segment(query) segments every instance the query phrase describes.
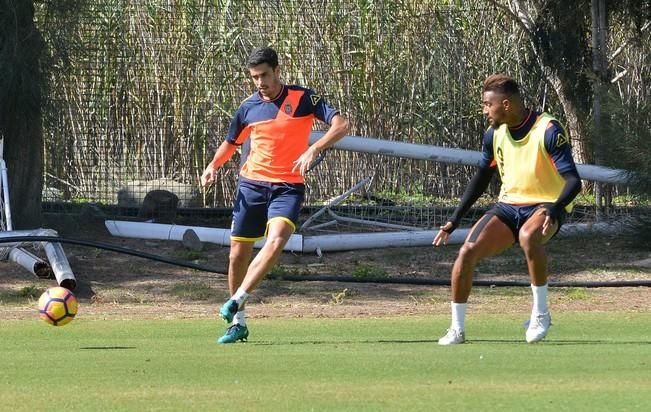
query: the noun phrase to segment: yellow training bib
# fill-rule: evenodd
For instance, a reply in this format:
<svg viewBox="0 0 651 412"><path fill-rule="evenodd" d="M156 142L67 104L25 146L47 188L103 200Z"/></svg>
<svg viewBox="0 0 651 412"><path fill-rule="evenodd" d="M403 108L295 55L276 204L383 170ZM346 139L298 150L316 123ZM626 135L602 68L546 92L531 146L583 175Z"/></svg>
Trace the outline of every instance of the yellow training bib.
<svg viewBox="0 0 651 412"><path fill-rule="evenodd" d="M519 205L542 203L552 203L557 200L566 182L558 172L544 144L545 132L550 121L555 120L552 116L544 112L538 118L527 135L522 139L517 141L512 138L507 125L503 124L494 130L493 145L494 157L497 163L502 182L499 198L500 202ZM572 210L573 204L564 207L568 213Z"/></svg>

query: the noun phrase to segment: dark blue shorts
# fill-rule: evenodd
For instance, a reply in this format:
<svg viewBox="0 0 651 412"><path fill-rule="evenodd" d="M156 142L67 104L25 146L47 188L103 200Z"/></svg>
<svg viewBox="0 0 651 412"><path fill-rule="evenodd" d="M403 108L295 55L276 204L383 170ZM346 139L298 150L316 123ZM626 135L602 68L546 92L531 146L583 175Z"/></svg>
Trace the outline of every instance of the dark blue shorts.
<svg viewBox="0 0 651 412"><path fill-rule="evenodd" d="M256 241L262 239L266 234L267 226L270 221L276 219L281 219L288 222L295 230L304 196L306 186L301 183L279 183L254 181L240 177L237 195L234 206L231 230L231 240L246 241Z"/></svg>
<svg viewBox="0 0 651 412"><path fill-rule="evenodd" d="M544 205L545 203L528 205L515 205L498 202L495 206L486 212L485 214L494 215L510 228L514 235L516 242L518 242L519 236L519 231L526 222L533 214L538 209ZM562 213L559 219L559 224L554 236L557 234L565 218L565 213Z"/></svg>

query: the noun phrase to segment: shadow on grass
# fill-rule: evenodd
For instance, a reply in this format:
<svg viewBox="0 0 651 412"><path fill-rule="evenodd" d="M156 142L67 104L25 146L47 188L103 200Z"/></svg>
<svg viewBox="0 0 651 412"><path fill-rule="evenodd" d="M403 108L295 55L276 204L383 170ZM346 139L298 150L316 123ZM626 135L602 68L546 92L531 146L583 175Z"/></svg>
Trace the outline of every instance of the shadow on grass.
<svg viewBox="0 0 651 412"><path fill-rule="evenodd" d="M137 347L127 346L97 346L93 347L81 347L78 349L83 350L122 350L137 349Z"/></svg>
<svg viewBox="0 0 651 412"><path fill-rule="evenodd" d="M396 339L381 339L379 340L361 340L357 341L353 340L337 341L318 340L296 341L282 341L274 342L266 341L246 342L246 344L257 346L306 345L330 345L353 344L415 344L428 343L437 344L437 339L416 339L412 340ZM545 345L549 346L580 345L651 345L651 341L624 341L602 340L545 340L545 341L529 345ZM466 342L464 345L482 344L527 344L523 339L474 339Z"/></svg>
<svg viewBox="0 0 651 412"><path fill-rule="evenodd" d="M326 345L371 344L395 343L406 344L435 343L437 343L437 339L425 339L423 340L363 340L357 341L353 340L335 341L318 340L298 341L276 341L278 342L265 341L247 342L247 344L258 346L303 345Z"/></svg>

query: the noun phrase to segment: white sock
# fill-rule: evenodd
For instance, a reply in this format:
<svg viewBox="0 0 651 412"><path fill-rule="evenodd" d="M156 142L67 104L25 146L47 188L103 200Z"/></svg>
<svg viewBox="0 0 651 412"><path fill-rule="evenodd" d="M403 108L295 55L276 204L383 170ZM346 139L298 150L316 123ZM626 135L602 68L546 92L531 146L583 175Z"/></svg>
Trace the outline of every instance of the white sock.
<svg viewBox="0 0 651 412"><path fill-rule="evenodd" d="M237 289L236 293L230 298L233 300L240 306L244 303L249 296L249 294L240 288Z"/></svg>
<svg viewBox="0 0 651 412"><path fill-rule="evenodd" d="M233 320L233 324L238 324L244 326L246 325L246 319L245 310L239 310L234 316Z"/></svg>
<svg viewBox="0 0 651 412"><path fill-rule="evenodd" d="M460 331L465 331L465 315L467 307L467 303L459 303L451 302L451 307L452 317L451 328Z"/></svg>
<svg viewBox="0 0 651 412"><path fill-rule="evenodd" d="M540 286L536 286L532 284L531 287L533 295L533 304L532 313L537 314L542 314L548 312L547 298L548 294L548 284Z"/></svg>

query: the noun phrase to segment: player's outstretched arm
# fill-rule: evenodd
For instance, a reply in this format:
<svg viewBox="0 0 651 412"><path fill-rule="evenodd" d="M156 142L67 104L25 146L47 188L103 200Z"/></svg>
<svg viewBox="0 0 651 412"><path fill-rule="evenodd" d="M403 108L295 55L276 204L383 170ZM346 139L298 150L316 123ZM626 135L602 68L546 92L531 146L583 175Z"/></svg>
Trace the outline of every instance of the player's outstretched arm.
<svg viewBox="0 0 651 412"><path fill-rule="evenodd" d="M496 169L495 167L481 167L472 178L461 199L460 205L455 210L449 221L445 224L441 226L439 231L432 242L433 245L438 246L442 243L447 244L448 237L458 226L463 217L475 202L484 192L488 186L493 175Z"/></svg>
<svg viewBox="0 0 651 412"><path fill-rule="evenodd" d="M349 121L344 117L338 114L332 118L330 127L326 133L316 142L309 147L294 163L292 171L299 170L301 175L305 175L313 161L315 160L322 151L333 145L347 133L349 129Z"/></svg>
<svg viewBox="0 0 651 412"><path fill-rule="evenodd" d="M225 163L232 157L236 150L238 146L232 144L225 140L219 147L216 152L214 156L212 161L207 165L202 174L200 178L200 182L203 187L206 187L213 183L216 171L220 167Z"/></svg>

